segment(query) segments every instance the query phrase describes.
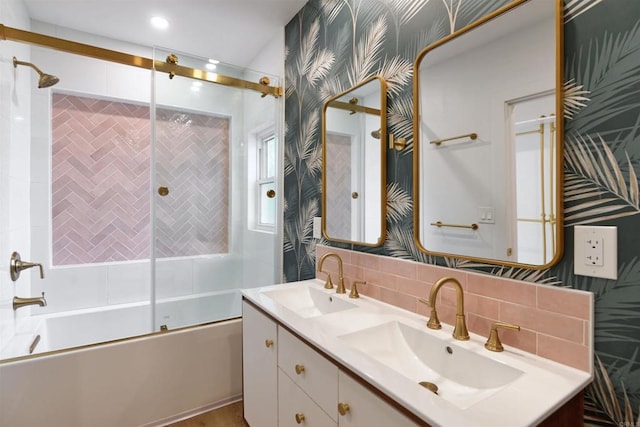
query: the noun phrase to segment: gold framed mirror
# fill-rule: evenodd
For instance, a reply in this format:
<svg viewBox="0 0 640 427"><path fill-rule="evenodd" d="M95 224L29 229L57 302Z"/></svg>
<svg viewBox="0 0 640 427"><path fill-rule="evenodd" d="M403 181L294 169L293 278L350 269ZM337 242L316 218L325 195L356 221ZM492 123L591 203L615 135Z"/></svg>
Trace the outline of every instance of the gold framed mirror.
<svg viewBox="0 0 640 427"><path fill-rule="evenodd" d="M427 254L533 269L549 268L561 258L563 248L562 203L563 88L562 81L563 42L562 0L515 0L491 14L427 47L417 56L414 66L414 235L418 248Z"/></svg>
<svg viewBox="0 0 640 427"><path fill-rule="evenodd" d="M322 126L322 234L328 240L370 246L381 246L384 242L386 231L386 150L385 144L387 139L386 114L387 85L384 79L378 76L373 76L346 91L327 100L323 107Z"/></svg>

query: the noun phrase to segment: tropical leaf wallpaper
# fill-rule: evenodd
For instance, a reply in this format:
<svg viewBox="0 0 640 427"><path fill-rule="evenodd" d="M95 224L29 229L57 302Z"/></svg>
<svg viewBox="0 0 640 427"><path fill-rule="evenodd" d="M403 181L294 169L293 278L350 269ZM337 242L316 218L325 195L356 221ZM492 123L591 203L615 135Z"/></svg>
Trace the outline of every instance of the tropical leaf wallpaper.
<svg viewBox="0 0 640 427"><path fill-rule="evenodd" d="M419 50L506 4L509 0L311 0L286 27L285 175L284 270L287 282L315 276L315 246L319 243L457 268L477 269L493 275L589 291L595 294L595 324L596 379L587 392L585 421L592 425L637 425L640 402L640 196L638 176L640 172L640 0L564 0L565 126L565 249L562 261L547 272L492 266L450 258L432 257L420 252L413 243L412 156L413 147L412 64ZM382 75L389 83L388 112L388 131L409 141L403 151L387 150L387 231L385 246L374 248L337 244L312 238L313 218L321 213L321 112L323 101L373 75ZM614 225L618 227L618 281L573 275L573 225Z"/></svg>

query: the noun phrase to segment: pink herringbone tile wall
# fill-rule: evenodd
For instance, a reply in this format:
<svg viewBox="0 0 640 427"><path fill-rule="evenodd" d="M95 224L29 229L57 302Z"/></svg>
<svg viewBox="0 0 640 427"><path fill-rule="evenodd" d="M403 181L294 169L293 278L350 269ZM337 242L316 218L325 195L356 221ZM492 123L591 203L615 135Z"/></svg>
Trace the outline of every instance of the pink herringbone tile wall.
<svg viewBox="0 0 640 427"><path fill-rule="evenodd" d="M53 265L65 265L145 259L150 257L150 135L151 127L149 107L125 103L54 93L52 109L52 222ZM186 114L165 109L159 112L158 181L170 188L170 194L158 203L159 224L156 242L160 256L195 255L225 252L227 248L227 199L229 162L228 155L228 120L190 113ZM224 189L224 195L220 196L219 186Z"/></svg>
<svg viewBox="0 0 640 427"><path fill-rule="evenodd" d="M430 265L417 262L317 245L317 259L329 252L337 253L343 260L345 286L349 288L353 280L366 280L366 285L357 287L360 293L407 310L428 316L430 309L418 301L418 297L427 299L432 285L441 277L453 277L462 283L468 329L475 334L488 337L492 323L498 321L516 324L522 328L520 332L500 330L502 343L587 372L592 372L593 301L593 293L502 278L489 275ZM437 307L440 321L452 325L455 321L455 290L447 283L438 295ZM338 268L336 259L328 258L324 264L324 269L335 277ZM326 274L317 272L318 277L324 279Z"/></svg>

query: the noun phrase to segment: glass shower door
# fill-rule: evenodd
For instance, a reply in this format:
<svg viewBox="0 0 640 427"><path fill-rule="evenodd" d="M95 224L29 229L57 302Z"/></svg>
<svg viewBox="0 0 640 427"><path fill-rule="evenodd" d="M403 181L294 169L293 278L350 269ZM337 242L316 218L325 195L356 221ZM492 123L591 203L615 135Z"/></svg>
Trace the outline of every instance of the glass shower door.
<svg viewBox="0 0 640 427"><path fill-rule="evenodd" d="M153 188L152 219L154 233L152 270L155 286L151 293L154 329L171 329L239 317L241 313L239 288L277 283L280 277L276 206L277 182L274 171L278 169L278 133L276 106L280 101L270 97L261 98L261 93L178 76L171 79L165 73L155 73L153 88ZM249 80L250 72L205 59L178 54L180 65ZM166 58L171 52L157 50L156 58Z"/></svg>

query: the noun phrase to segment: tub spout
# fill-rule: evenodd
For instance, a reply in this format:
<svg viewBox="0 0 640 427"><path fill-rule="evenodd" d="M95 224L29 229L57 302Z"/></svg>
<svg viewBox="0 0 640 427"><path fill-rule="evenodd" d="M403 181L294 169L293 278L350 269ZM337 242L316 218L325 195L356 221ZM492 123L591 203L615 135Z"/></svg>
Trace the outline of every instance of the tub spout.
<svg viewBox="0 0 640 427"><path fill-rule="evenodd" d="M43 291L41 297L27 298L23 298L14 296L13 301L13 309L16 310L19 308L31 305L38 305L41 307L48 305L44 296L45 294Z"/></svg>

